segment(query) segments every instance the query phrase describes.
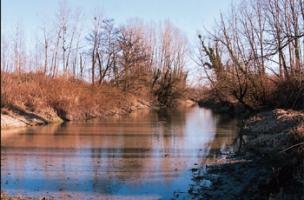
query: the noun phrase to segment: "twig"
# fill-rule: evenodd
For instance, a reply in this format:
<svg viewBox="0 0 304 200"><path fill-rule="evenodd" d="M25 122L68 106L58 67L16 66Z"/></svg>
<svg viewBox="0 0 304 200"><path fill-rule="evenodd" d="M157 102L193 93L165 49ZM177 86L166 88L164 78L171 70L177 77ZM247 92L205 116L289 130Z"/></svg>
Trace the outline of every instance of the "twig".
<svg viewBox="0 0 304 200"><path fill-rule="evenodd" d="M304 142L299 142L301 143L298 143L289 147L288 148L281 151L278 153L282 153L291 149L298 146L303 145L304 145Z"/></svg>

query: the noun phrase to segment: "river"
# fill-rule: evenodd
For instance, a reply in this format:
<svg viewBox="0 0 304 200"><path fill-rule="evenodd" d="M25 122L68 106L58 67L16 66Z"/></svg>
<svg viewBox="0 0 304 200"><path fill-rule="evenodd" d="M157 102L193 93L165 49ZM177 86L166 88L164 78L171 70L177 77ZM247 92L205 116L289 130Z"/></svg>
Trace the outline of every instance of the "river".
<svg viewBox="0 0 304 200"><path fill-rule="evenodd" d="M1 190L11 195L19 194L36 197L51 196L57 199L170 199L174 192L186 193L191 180L193 166L204 164L221 158L224 152L233 151L233 142L237 135L237 121L228 117L217 115L206 109L196 107L183 111L165 113L153 112L117 119L82 122L73 122L36 127L32 127L24 129L2 131L1 138Z"/></svg>

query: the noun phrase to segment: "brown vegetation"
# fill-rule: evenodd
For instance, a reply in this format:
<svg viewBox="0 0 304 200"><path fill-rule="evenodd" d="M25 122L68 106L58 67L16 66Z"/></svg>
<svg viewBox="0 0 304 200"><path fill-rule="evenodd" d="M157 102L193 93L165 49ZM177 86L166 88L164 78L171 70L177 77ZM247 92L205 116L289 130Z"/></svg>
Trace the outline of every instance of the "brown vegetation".
<svg viewBox="0 0 304 200"><path fill-rule="evenodd" d="M10 196L3 192L1 192L1 200L54 200L54 198L46 197L38 198L37 196L36 198L34 197L23 196L23 195Z"/></svg>
<svg viewBox="0 0 304 200"><path fill-rule="evenodd" d="M303 195L304 143L304 117L303 113L304 103L304 2L300 0L247 0L242 2L237 6L233 6L228 15L222 15L215 30L210 31L207 36L199 36L200 47L199 52L199 64L204 71L210 83L210 88L205 90L203 94L203 99L200 104L214 109L218 111L229 112L239 111L238 116L245 111L258 111L276 108L286 108L290 110L278 109L262 112L246 121L243 125L239 139L240 149L244 149L244 157L248 159L250 164L231 165L227 164L217 172L225 179L236 176L239 180L235 185L233 181L222 182L212 193L207 191L208 197L216 197L222 192L233 193L246 199L302 199ZM232 182L233 186L238 185L236 192L230 186ZM225 198L235 199L234 195L230 197L225 196Z"/></svg>
<svg viewBox="0 0 304 200"><path fill-rule="evenodd" d="M2 110L5 108L12 109L16 108L25 110L36 113L50 112L55 111L57 115L66 120L79 119L86 119L105 116L109 112L119 112L119 110L125 110L127 113L131 107L136 104L137 98L130 94L124 92L118 88L106 84L93 86L83 81L72 78L68 79L65 77L50 78L42 73L25 73L21 74L15 73L1 73L1 106Z"/></svg>
<svg viewBox="0 0 304 200"><path fill-rule="evenodd" d="M90 32L84 34L81 25L83 17L81 13L70 8L65 2L61 2L53 25L44 23L36 42L35 50L26 51L24 43L25 39L22 28L16 25L16 34L14 38L1 35L1 51L2 93L3 99L2 105L17 104L33 110L38 110L43 107L50 107L66 119L71 114L77 118L86 115L93 117L97 115L106 108L111 108L124 102L128 99L127 95L143 96L157 105L167 107L173 106L178 98L182 98L186 88L187 73L184 68L187 50L187 42L181 31L168 22L164 23L159 26L148 25L139 20L130 20L127 24L116 25L113 20L98 12L92 16Z"/></svg>
<svg viewBox="0 0 304 200"><path fill-rule="evenodd" d="M250 110L268 107L281 107L297 109L304 109L304 59L303 55L304 51L304 18L303 1L299 0L286 1L282 0L278 0L256 1L248 0L240 4L238 8L232 8L232 11L226 16L221 15L220 21L215 31L211 31L209 36L208 45L206 39L199 35L201 46L199 60L211 84L211 91L214 99L223 102L238 103Z"/></svg>

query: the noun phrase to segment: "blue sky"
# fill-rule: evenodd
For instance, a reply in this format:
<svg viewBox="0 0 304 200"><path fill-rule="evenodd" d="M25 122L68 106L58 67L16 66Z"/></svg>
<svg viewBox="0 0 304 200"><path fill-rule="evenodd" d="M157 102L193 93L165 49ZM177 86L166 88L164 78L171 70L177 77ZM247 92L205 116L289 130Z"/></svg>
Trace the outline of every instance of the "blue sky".
<svg viewBox="0 0 304 200"><path fill-rule="evenodd" d="M106 16L113 18L119 24L124 22L128 19L136 17L149 21L154 21L156 22L166 20L168 19L185 32L191 42L192 38L196 39L196 32L205 26L210 28L214 23L214 19L219 16L220 11L224 11L228 9L232 0L66 0L71 7L80 8L86 17L89 18L94 10L100 9L104 12ZM59 1L55 0L1 0L2 29L4 32L10 30L17 22L21 22L26 33L26 35L31 35L42 24L44 20L52 20L57 9Z"/></svg>

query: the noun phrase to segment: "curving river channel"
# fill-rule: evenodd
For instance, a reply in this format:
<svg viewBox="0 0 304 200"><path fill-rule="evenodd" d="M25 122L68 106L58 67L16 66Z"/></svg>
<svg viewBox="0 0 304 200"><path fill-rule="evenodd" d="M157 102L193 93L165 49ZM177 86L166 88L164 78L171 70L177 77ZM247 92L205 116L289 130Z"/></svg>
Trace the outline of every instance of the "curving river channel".
<svg viewBox="0 0 304 200"><path fill-rule="evenodd" d="M166 113L141 113L136 116L125 117L121 119L83 122L72 122L61 124L55 124L18 130L2 131L1 136L1 190L12 195L19 194L36 197L51 196L57 199L170 199L174 192L186 193L192 177L191 169L194 165L207 163L221 158L222 153L233 150L232 144L237 135L237 124L236 120L213 114L210 110L195 107L185 111Z"/></svg>

